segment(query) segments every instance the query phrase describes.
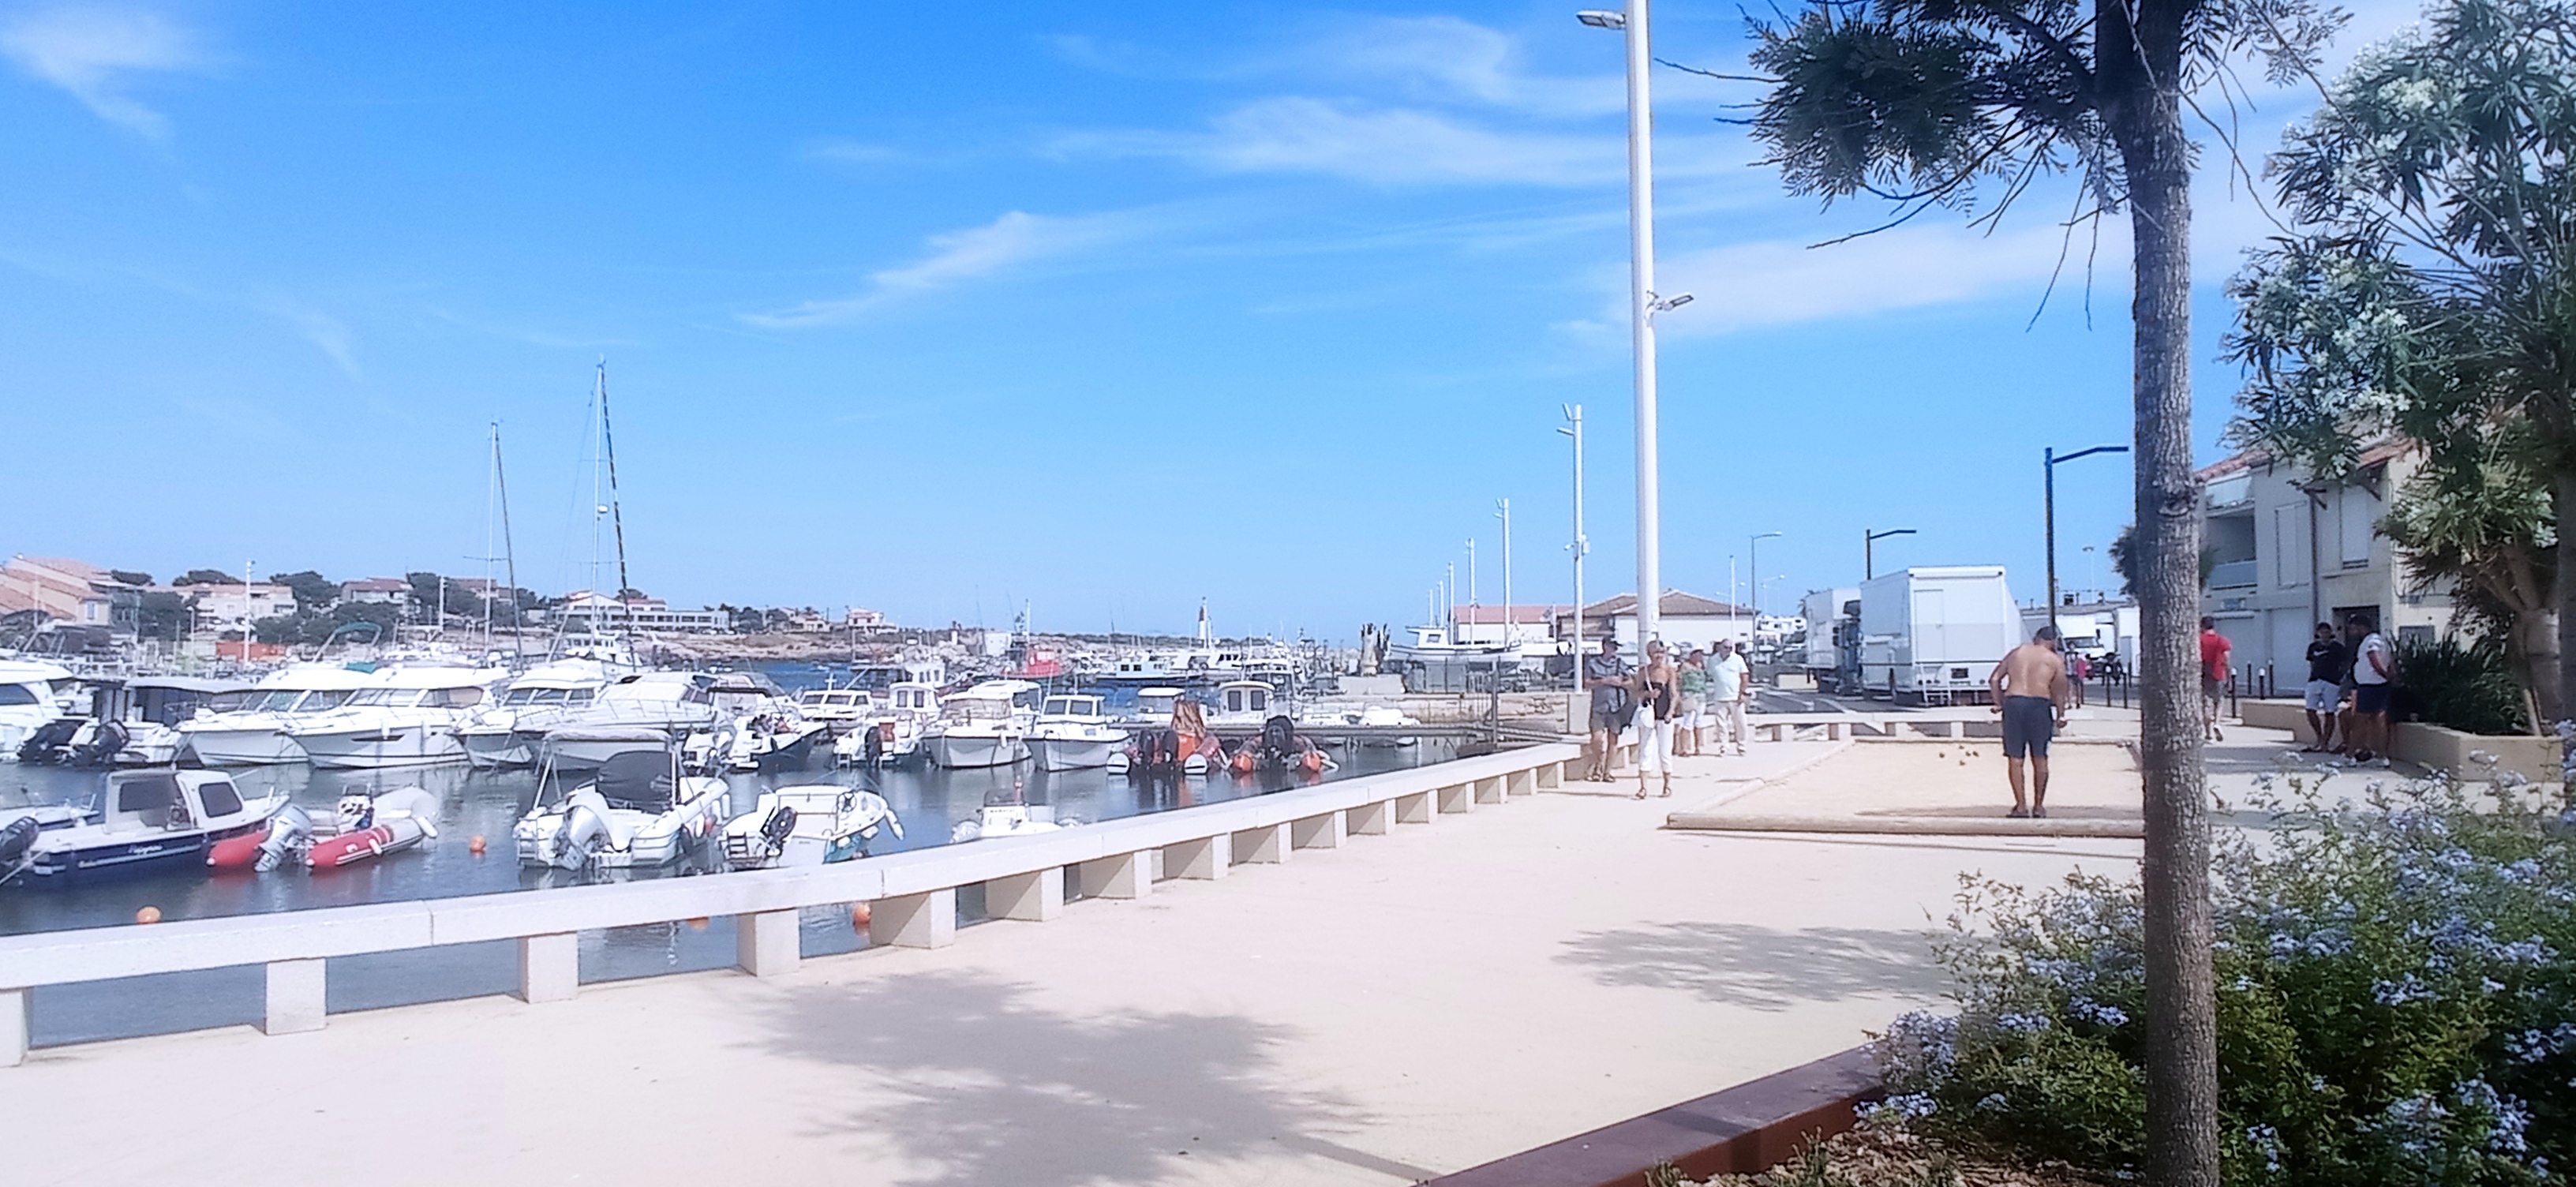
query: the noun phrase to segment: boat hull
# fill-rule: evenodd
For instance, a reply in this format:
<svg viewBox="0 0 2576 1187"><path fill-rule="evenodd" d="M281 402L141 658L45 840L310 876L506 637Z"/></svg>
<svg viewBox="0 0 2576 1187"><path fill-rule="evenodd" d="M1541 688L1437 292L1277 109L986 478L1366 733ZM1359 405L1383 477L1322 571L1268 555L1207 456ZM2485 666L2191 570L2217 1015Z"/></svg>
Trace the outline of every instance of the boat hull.
<svg viewBox="0 0 2576 1187"><path fill-rule="evenodd" d="M194 754L199 762L208 766L275 765L305 762L307 756L302 748L278 727L245 727L237 729L182 730L186 750Z"/></svg>
<svg viewBox="0 0 2576 1187"><path fill-rule="evenodd" d="M1105 768L1110 765L1112 756L1120 744L1116 741L1053 738L1033 740L1030 744L1039 769L1046 771L1064 771Z"/></svg>
<svg viewBox="0 0 2576 1187"><path fill-rule="evenodd" d="M232 828L167 837L129 840L90 846L39 851L18 881L27 886L59 886L81 881L182 868L204 869L206 854L215 844L262 829L265 820Z"/></svg>
<svg viewBox="0 0 2576 1187"><path fill-rule="evenodd" d="M477 769L511 769L532 766L535 760L535 742L528 735L512 729L462 731L458 736L468 762Z"/></svg>
<svg viewBox="0 0 2576 1187"><path fill-rule="evenodd" d="M409 724L346 732L294 735L294 739L316 767L339 769L378 769L394 767L436 765L466 761L466 750L451 729L423 724Z"/></svg>
<svg viewBox="0 0 2576 1187"><path fill-rule="evenodd" d="M1013 765L1027 760L1030 756L1028 747L1024 740L1016 736L942 734L923 738L920 746L931 763L944 768L959 769L987 768Z"/></svg>

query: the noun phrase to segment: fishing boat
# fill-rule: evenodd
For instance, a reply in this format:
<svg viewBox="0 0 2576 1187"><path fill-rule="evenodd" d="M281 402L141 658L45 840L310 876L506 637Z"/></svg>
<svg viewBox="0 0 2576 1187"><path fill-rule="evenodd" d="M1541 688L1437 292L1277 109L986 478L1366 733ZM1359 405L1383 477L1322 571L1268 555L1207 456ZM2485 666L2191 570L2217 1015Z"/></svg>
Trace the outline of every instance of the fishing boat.
<svg viewBox="0 0 2576 1187"><path fill-rule="evenodd" d="M817 865L868 856L871 845L883 834L902 839L902 822L881 795L873 791L825 784L782 787L761 793L750 810L726 823L721 836L727 865L736 870Z"/></svg>
<svg viewBox="0 0 2576 1187"><path fill-rule="evenodd" d="M22 815L0 826L0 883L59 884L80 876L201 863L210 846L260 828L288 803L284 791L246 801L227 774L202 770L152 770L109 774L98 820L47 828Z"/></svg>
<svg viewBox="0 0 2576 1187"><path fill-rule="evenodd" d="M715 833L725 819L730 799L724 779L689 773L675 743L630 749L607 758L586 781L564 790L571 782L547 770L536 805L513 826L514 849L522 867L572 869L657 867L677 861Z"/></svg>
<svg viewBox="0 0 2576 1187"><path fill-rule="evenodd" d="M339 708L374 679L374 674L337 665L298 664L262 676L240 707L225 711L202 712L177 724L185 752L208 766L285 764L306 761L306 753L284 730L290 720Z"/></svg>
<svg viewBox="0 0 2576 1187"><path fill-rule="evenodd" d="M1127 740L1127 732L1110 724L1101 697L1086 695L1059 695L1046 697L1027 737L1039 770L1058 771L1105 768Z"/></svg>

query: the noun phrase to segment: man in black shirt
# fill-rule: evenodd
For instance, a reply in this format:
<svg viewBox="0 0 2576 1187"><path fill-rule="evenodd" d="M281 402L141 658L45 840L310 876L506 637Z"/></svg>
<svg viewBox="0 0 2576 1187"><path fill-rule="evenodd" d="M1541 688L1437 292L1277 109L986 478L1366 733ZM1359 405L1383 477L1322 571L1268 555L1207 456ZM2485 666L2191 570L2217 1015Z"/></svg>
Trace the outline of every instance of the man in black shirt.
<svg viewBox="0 0 2576 1187"><path fill-rule="evenodd" d="M1598 782L1614 782L1610 769L1610 756L1633 714L1634 670L1618 655L1619 645L1614 637L1603 637L1599 653L1584 657L1581 684L1590 696L1589 724L1592 743L1592 767L1583 778Z"/></svg>
<svg viewBox="0 0 2576 1187"><path fill-rule="evenodd" d="M2333 627L2327 623L2318 623L2306 654L2309 670L2304 699L2305 709L2315 740L2305 751L2322 753L2330 750L2337 723L2337 712L2342 696L2342 688L2351 663L2351 653L2336 637Z"/></svg>

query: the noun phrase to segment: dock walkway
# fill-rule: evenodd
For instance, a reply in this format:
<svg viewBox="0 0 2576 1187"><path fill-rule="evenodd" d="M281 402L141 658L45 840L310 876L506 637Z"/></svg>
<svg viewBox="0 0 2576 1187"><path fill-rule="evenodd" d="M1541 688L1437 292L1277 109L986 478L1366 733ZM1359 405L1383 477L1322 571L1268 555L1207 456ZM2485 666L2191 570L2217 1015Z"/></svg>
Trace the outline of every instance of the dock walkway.
<svg viewBox="0 0 2576 1187"><path fill-rule="evenodd" d="M1941 989L1921 937L1946 914L1961 869L2041 883L2079 866L2120 875L2136 860L2134 841L1700 835L1659 828L1674 807L1815 758L1826 742L1757 746L1753 758L1683 759L1674 799L1630 799L1635 784L1575 784L1233 873L1222 880L1164 883L1145 899L1080 901L1046 924L999 921L963 930L952 946L813 958L779 977L708 973L584 987L577 1000L539 1005L495 997L333 1016L326 1030L272 1037L242 1028L42 1050L0 1076L0 1112L23 1139L11 1155L11 1183L452 1184L456 1183L1071 1184L1402 1184L1472 1165L1837 1051Z"/></svg>

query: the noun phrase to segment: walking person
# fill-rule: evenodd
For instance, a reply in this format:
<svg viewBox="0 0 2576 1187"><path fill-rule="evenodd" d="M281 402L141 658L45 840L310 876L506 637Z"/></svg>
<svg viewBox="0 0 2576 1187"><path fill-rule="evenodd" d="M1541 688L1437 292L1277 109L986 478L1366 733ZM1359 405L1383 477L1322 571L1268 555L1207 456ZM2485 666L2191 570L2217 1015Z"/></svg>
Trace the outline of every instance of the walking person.
<svg viewBox="0 0 2576 1187"><path fill-rule="evenodd" d="M2232 643L2216 630L2214 617L2205 616L2200 619L2201 632L2199 640L2201 661L2205 735L2208 740L2224 741L2218 722L2227 682L2231 672Z"/></svg>
<svg viewBox="0 0 2576 1187"><path fill-rule="evenodd" d="M2077 651L2068 656L2073 705L2080 708L2086 705L2086 683L2092 675L2091 661L2083 652Z"/></svg>
<svg viewBox="0 0 2576 1187"><path fill-rule="evenodd" d="M1680 666L1678 677L1680 700L1675 738L1675 756L1697 756L1702 753L1709 681L1706 650L1693 647Z"/></svg>
<svg viewBox="0 0 2576 1187"><path fill-rule="evenodd" d="M2350 651L2338 640L2331 623L2320 622L2315 625L2313 640L2306 650L2308 676L2304 691L2304 707L2314 740L2303 752L2326 753L2333 749L2337 728L2337 710L2342 698L2342 688L2351 664Z"/></svg>
<svg viewBox="0 0 2576 1187"><path fill-rule="evenodd" d="M1638 674L1639 784L1636 799L1648 798L1647 775L1660 776L1662 796L1670 796L1671 754L1675 714L1678 707L1677 673L1662 642L1649 642L1645 666Z"/></svg>
<svg viewBox="0 0 2576 1187"><path fill-rule="evenodd" d="M2014 803L2007 818L2046 818L2045 801L2049 780L2048 754L2055 730L2064 725L2070 687L2054 627L2042 626L2033 634L2033 642L2013 648L1993 670L1988 683L1995 711L2002 716L2003 744ZM2025 798L2025 759L2029 764L2029 795Z"/></svg>
<svg viewBox="0 0 2576 1187"><path fill-rule="evenodd" d="M1722 754L1730 745L1737 756L1746 754L1747 731L1745 713L1752 690L1748 664L1731 640L1716 641L1716 655L1709 665L1709 712L1717 726L1719 750Z"/></svg>
<svg viewBox="0 0 2576 1187"><path fill-rule="evenodd" d="M2352 628L2363 635L2353 654L2353 678L2355 682L2354 717L2346 736L2354 759L2360 764L2384 768L2390 765L2388 751L2390 731L2388 716L2391 688L2396 673L2393 646L2370 619L2357 615L2352 620Z"/></svg>
<svg viewBox="0 0 2576 1187"><path fill-rule="evenodd" d="M1590 693L1589 724L1592 746L1592 766L1585 779L1595 782L1615 782L1609 770L1612 752L1633 711L1634 672L1620 654L1617 639L1604 636L1598 653L1583 658L1582 687Z"/></svg>

